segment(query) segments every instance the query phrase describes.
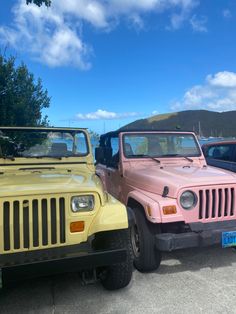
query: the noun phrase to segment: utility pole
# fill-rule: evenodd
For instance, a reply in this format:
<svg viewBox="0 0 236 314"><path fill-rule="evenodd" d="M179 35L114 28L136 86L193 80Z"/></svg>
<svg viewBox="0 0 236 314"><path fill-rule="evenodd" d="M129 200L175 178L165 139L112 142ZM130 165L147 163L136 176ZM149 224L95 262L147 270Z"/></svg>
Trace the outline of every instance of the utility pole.
<svg viewBox="0 0 236 314"><path fill-rule="evenodd" d="M201 136L201 125L199 120L199 139Z"/></svg>

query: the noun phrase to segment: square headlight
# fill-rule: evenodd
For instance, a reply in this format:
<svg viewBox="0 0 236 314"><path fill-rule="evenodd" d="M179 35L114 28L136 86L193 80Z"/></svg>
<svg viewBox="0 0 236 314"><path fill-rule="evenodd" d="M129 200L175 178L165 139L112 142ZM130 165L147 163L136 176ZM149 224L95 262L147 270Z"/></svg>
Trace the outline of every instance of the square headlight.
<svg viewBox="0 0 236 314"><path fill-rule="evenodd" d="M94 196L92 195L81 195L79 196L75 196L71 198L71 208L72 212L76 213L82 211L92 211L94 208Z"/></svg>

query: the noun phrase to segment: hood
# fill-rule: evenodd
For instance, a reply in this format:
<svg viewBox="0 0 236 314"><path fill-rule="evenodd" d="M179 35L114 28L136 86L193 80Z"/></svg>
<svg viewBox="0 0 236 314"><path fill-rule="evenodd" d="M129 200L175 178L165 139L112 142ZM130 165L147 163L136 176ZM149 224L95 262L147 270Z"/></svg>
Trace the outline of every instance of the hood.
<svg viewBox="0 0 236 314"><path fill-rule="evenodd" d="M30 171L19 173L5 173L0 175L0 197L22 195L40 195L58 193L64 193L89 192L87 191L96 192L101 194L102 189L102 185L100 180L93 172L85 171L78 172L73 171L69 173L55 170L56 171L40 172L28 172Z"/></svg>
<svg viewBox="0 0 236 314"><path fill-rule="evenodd" d="M165 186L169 186L169 192L168 196L171 197L176 198L179 190L183 188L206 186L220 185L225 184L236 184L236 175L228 171L208 166L204 167L196 166L163 166L147 164L137 166L128 168L124 174L129 185L135 186L137 188L148 191L148 192L157 193L161 195Z"/></svg>

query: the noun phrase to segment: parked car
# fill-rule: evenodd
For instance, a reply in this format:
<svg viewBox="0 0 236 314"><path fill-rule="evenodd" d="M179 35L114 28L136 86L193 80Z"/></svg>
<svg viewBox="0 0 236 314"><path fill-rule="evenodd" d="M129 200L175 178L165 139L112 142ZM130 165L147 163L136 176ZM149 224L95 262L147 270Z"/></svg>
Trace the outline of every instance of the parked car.
<svg viewBox="0 0 236 314"><path fill-rule="evenodd" d="M187 248L220 244L224 247L236 246L236 175L214 167L207 166L204 156L195 134L191 132L152 131L135 130L137 131L118 131L105 134L100 137L100 144L96 151L96 172L103 182L106 190L132 210L136 221L131 230L131 240L134 257L134 264L139 271L150 271L158 268L161 261L161 252Z"/></svg>
<svg viewBox="0 0 236 314"><path fill-rule="evenodd" d="M208 165L209 165L221 168L235 172L236 172L236 142L234 139L233 141L229 141L219 142L204 144L202 147L203 152L205 156Z"/></svg>
<svg viewBox="0 0 236 314"><path fill-rule="evenodd" d="M121 288L129 284L131 279L133 266L128 216L126 207L105 191L101 181L96 175L89 137L86 129L56 128L34 128L0 127L0 251L0 287L10 281L63 272L83 271L84 279L94 275L101 280L104 287L110 290Z"/></svg>

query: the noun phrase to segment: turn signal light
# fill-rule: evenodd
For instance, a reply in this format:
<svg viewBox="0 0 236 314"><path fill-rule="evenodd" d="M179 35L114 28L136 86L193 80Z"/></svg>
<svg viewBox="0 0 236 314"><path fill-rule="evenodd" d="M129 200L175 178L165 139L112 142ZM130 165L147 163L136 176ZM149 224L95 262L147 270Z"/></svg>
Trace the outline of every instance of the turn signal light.
<svg viewBox="0 0 236 314"><path fill-rule="evenodd" d="M70 227L70 231L71 233L80 232L84 231L85 224L84 221L74 221L76 222L71 222Z"/></svg>
<svg viewBox="0 0 236 314"><path fill-rule="evenodd" d="M164 215L176 214L177 212L176 206L174 205L170 205L172 206L165 206L163 207L163 211Z"/></svg>
<svg viewBox="0 0 236 314"><path fill-rule="evenodd" d="M150 206L148 204L147 209L147 211L149 216L152 216L152 210Z"/></svg>

